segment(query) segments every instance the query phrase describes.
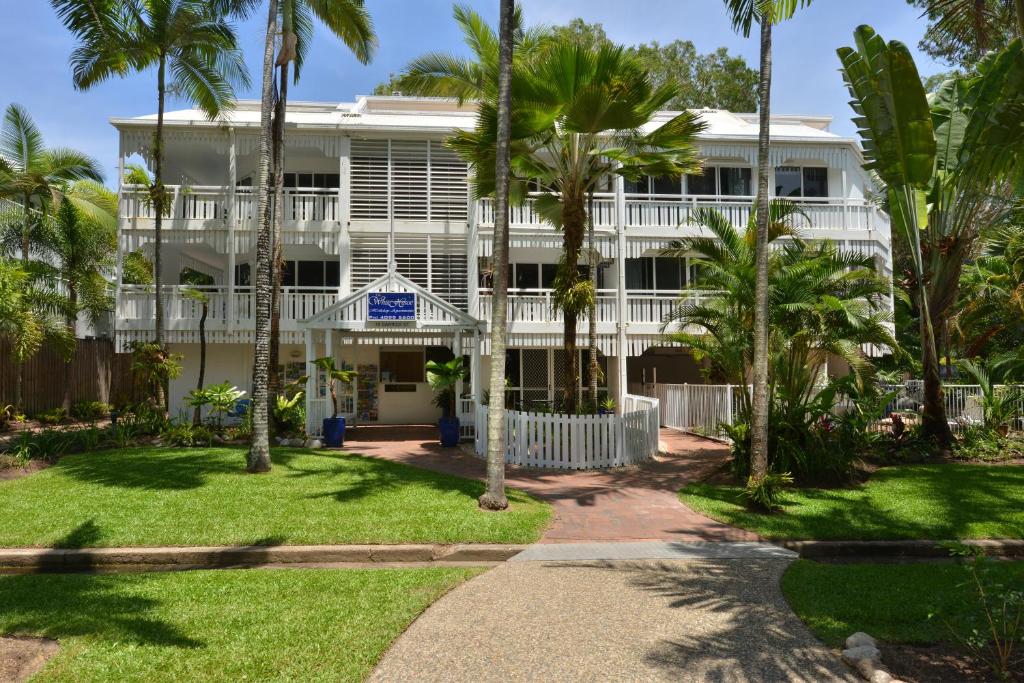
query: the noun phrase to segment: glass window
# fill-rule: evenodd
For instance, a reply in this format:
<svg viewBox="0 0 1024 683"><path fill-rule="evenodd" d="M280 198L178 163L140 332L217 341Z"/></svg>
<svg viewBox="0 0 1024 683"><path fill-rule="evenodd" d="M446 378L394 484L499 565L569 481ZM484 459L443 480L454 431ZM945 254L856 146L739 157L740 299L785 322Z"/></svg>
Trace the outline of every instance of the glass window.
<svg viewBox="0 0 1024 683"><path fill-rule="evenodd" d="M299 173L297 179L298 187L306 188L313 187L313 173Z"/></svg>
<svg viewBox="0 0 1024 683"><path fill-rule="evenodd" d="M283 176L283 184L285 188L296 188L296 181L297 177L295 173L285 173Z"/></svg>
<svg viewBox="0 0 1024 683"><path fill-rule="evenodd" d="M828 169L821 167L803 167L803 197L828 197Z"/></svg>
<svg viewBox="0 0 1024 683"><path fill-rule="evenodd" d="M296 283L295 279L296 271L296 261L284 261L282 268L282 286L289 287L294 287Z"/></svg>
<svg viewBox="0 0 1024 683"><path fill-rule="evenodd" d="M624 183L625 187L624 191L628 194L648 194L650 191L650 178L645 176L635 180L625 179Z"/></svg>
<svg viewBox="0 0 1024 683"><path fill-rule="evenodd" d="M390 351L380 350L381 382L425 382L424 355L423 350L398 351Z"/></svg>
<svg viewBox="0 0 1024 683"><path fill-rule="evenodd" d="M324 286L324 261L299 261L297 271L297 286L304 287L320 287Z"/></svg>
<svg viewBox="0 0 1024 683"><path fill-rule="evenodd" d="M236 284L239 286L249 286L251 283L250 279L251 273L251 265L246 263L236 265Z"/></svg>
<svg viewBox="0 0 1024 683"><path fill-rule="evenodd" d="M338 261L333 260L324 262L325 273L324 276L324 286L331 287L336 287L340 286L340 265Z"/></svg>
<svg viewBox="0 0 1024 683"><path fill-rule="evenodd" d="M691 195L717 195L715 172L714 168L710 167L705 169L704 175L695 175L691 174L687 176L687 193Z"/></svg>
<svg viewBox="0 0 1024 683"><path fill-rule="evenodd" d="M775 196L780 197L798 197L802 196L802 175L800 167L777 167L775 173Z"/></svg>
<svg viewBox="0 0 1024 683"><path fill-rule="evenodd" d="M547 289L553 288L558 269L558 264L541 264L541 287Z"/></svg>
<svg viewBox="0 0 1024 683"><path fill-rule="evenodd" d="M655 271L655 283L658 290L666 290L677 291L681 289L682 285L682 279L681 275L682 265L679 259L667 257L657 257L654 259Z"/></svg>
<svg viewBox="0 0 1024 683"><path fill-rule="evenodd" d="M750 168L744 167L719 167L720 189L720 194L726 196L743 196L748 197L754 194L752 186L752 172Z"/></svg>
<svg viewBox="0 0 1024 683"><path fill-rule="evenodd" d="M506 349L506 379L509 386L516 387L520 386L520 370L521 366L520 349Z"/></svg>
<svg viewBox="0 0 1024 683"><path fill-rule="evenodd" d="M515 288L524 289L535 289L540 287L540 268L539 264L516 263L515 266Z"/></svg>
<svg viewBox="0 0 1024 683"><path fill-rule="evenodd" d="M634 290L651 290L654 286L653 278L652 259L648 258L625 258L626 268L626 288Z"/></svg>
<svg viewBox="0 0 1024 683"><path fill-rule="evenodd" d="M681 177L669 177L663 176L651 179L652 185L652 193L658 195L676 195L681 194Z"/></svg>

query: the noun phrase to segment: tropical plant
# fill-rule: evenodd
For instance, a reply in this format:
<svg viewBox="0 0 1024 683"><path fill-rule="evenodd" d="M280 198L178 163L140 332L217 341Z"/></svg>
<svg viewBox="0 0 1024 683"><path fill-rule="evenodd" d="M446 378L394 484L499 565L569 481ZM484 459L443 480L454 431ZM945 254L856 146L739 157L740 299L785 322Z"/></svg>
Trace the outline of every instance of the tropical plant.
<svg viewBox="0 0 1024 683"><path fill-rule="evenodd" d="M31 244L52 204L61 200L69 183L85 179L102 182L103 178L99 164L86 154L70 148L48 148L41 133L26 110L17 104L11 104L6 109L0 131L0 198L8 198L20 203L21 215L0 225L0 239L3 243L3 251L14 253L19 251L22 261L28 261ZM114 229L114 218L83 197L71 198L79 209L94 219L102 221L107 228Z"/></svg>
<svg viewBox="0 0 1024 683"><path fill-rule="evenodd" d="M974 383L978 385L980 390L979 402L982 410L983 426L990 430L1001 431L1009 428L1015 420L1020 417L1022 403L1024 396L1019 386L1010 386L1002 383L1004 378L998 369L967 359L962 359L959 363L960 371Z"/></svg>
<svg viewBox="0 0 1024 683"><path fill-rule="evenodd" d="M991 49L1001 49L1015 37L1024 37L1024 0L908 0L909 4L922 8L930 21L920 48L934 57L940 57L959 66L971 66Z"/></svg>
<svg viewBox="0 0 1024 683"><path fill-rule="evenodd" d="M240 399L247 393L227 381L217 384L210 385L203 390L207 397L209 406L216 419L216 426L219 433L223 428L223 416L235 409Z"/></svg>
<svg viewBox="0 0 1024 683"><path fill-rule="evenodd" d="M99 401L80 401L73 404L71 408L70 414L78 420L89 421L95 421L109 416L111 412L112 408L109 404Z"/></svg>
<svg viewBox="0 0 1024 683"><path fill-rule="evenodd" d="M117 202L116 195L105 188L81 181L77 187L63 193L55 219L45 221L35 243L43 257L37 266L41 275L60 282L67 298L66 319L68 337L75 338L78 315L85 313L95 325L106 314L113 310L113 300L108 278L114 267L117 244L116 230L107 224L115 219ZM107 219L99 221L81 213L69 197L87 195L91 202L106 214ZM64 393L63 404L64 411L70 411L72 394L71 357L65 360L63 372Z"/></svg>
<svg viewBox="0 0 1024 683"><path fill-rule="evenodd" d="M197 302L201 308L201 312L198 327L200 346L199 364L196 390L202 392L205 376L207 351L206 324L209 312L210 297L201 287L213 285L213 278L208 275L187 268L181 275L182 283L190 286L182 290L181 295L185 298ZM201 425L201 406L195 406L193 413L193 425Z"/></svg>
<svg viewBox="0 0 1024 683"><path fill-rule="evenodd" d="M284 217L284 182L285 152L284 136L290 69L294 61L294 82L298 81L314 35L314 18L319 19L330 32L344 43L361 63L368 64L377 43L371 19L364 6L364 0L282 0L279 5L281 33L276 64L279 70L277 96L274 108L272 157L275 195L272 235L272 277L271 330L269 354L269 380L268 397L275 397L277 393L280 335L280 289L282 280L283 250L281 239Z"/></svg>
<svg viewBox="0 0 1024 683"><path fill-rule="evenodd" d="M426 373L428 384L435 394L434 403L441 408L444 418L450 418L457 415L456 406L457 401L456 388L458 382L464 380L468 374L468 369L464 367L462 356L457 356L446 362L429 361L426 365Z"/></svg>
<svg viewBox="0 0 1024 683"><path fill-rule="evenodd" d="M229 0L113 0L98 3L93 0L50 0L63 25L80 41L71 57L73 83L77 89L86 90L110 78L156 69L157 118L151 151L153 178L148 190L154 210L153 256L155 287L155 318L154 343L164 347L164 315L162 293L162 222L169 208L163 174L165 105L168 93L188 100L212 120L234 104L234 85L248 87L249 79L233 27L224 17ZM164 386L156 388L162 396Z"/></svg>
<svg viewBox="0 0 1024 683"><path fill-rule="evenodd" d="M337 418L339 411L336 387L336 382L348 383L352 382L355 377L355 373L353 370L337 366L333 357L328 356L315 359L312 362L315 367L326 375L333 408L332 419Z"/></svg>
<svg viewBox="0 0 1024 683"><path fill-rule="evenodd" d="M754 338L752 375L753 395L751 417L752 460L754 484L768 472L768 413L769 409L768 386L768 316L768 266L770 171L769 165L771 84L772 74L772 24L792 17L799 6L809 5L811 0L725 0L725 4L735 30L749 37L753 24L758 22L760 29L760 51L758 97L759 128L758 149L758 177L756 201L758 219L755 258L756 271L755 290Z"/></svg>
<svg viewBox="0 0 1024 683"><path fill-rule="evenodd" d="M563 386L563 407L568 414L575 412L579 371L576 337L577 319L588 310L595 295L590 280L582 276L578 267L586 233L588 196L617 177L676 176L700 170L694 138L705 127L696 113L683 112L652 131L643 128L676 92L674 85L652 86L647 72L620 48L606 46L594 48L572 43L547 48L527 63L513 63L511 126L511 183L513 196L523 198L530 182L541 188L533 200L539 214L563 233L563 256L555 279L553 301L563 312L563 331L567 365ZM474 167L473 189L477 196L487 196L495 190L497 104L493 98L481 102L475 132L458 131L447 143Z"/></svg>
<svg viewBox="0 0 1024 683"><path fill-rule="evenodd" d="M138 382L142 384L150 401L155 401L156 408L166 412L167 407L162 402L162 398L167 396L163 390L168 381L179 376L181 371L181 355L170 353L160 345L153 342L136 342L131 345L132 361L132 370Z"/></svg>
<svg viewBox="0 0 1024 683"><path fill-rule="evenodd" d="M306 426L305 397L305 391L298 391L290 396L284 395L277 395L273 412L276 429L281 433L304 435Z"/></svg>
<svg viewBox="0 0 1024 683"><path fill-rule="evenodd" d="M24 363L39 351L45 341L51 341L67 357L74 349L74 337L69 337L65 320L67 309L67 299L57 290L55 281L40 276L38 262L19 262L0 256L0 336L8 340L15 363L13 404L16 412L23 412Z"/></svg>
<svg viewBox="0 0 1024 683"><path fill-rule="evenodd" d="M743 492L743 496L747 502L748 506L755 510L762 512L774 512L781 507L781 494L783 489L793 483L793 478L790 474L770 472L760 477L751 476Z"/></svg>

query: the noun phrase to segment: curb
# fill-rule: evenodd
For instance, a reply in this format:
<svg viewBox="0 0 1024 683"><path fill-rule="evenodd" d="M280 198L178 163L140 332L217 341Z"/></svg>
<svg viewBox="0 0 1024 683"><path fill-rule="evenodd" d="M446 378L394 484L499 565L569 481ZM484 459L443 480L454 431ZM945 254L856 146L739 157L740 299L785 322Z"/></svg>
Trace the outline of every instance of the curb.
<svg viewBox="0 0 1024 683"><path fill-rule="evenodd" d="M950 558L950 551L945 546L949 544L959 544L981 548L989 556L1011 558L1024 557L1024 540L1008 539L1004 540L993 539L987 540L947 541L921 540L891 541L784 541L779 544L798 553L801 558L809 559L840 558Z"/></svg>
<svg viewBox="0 0 1024 683"><path fill-rule="evenodd" d="M474 544L422 545L235 546L50 549L44 548L14 548L0 549L0 570L39 571L125 570L144 567L180 568L184 569L257 566L266 564L335 563L371 564L375 563L502 562L522 551L526 545Z"/></svg>

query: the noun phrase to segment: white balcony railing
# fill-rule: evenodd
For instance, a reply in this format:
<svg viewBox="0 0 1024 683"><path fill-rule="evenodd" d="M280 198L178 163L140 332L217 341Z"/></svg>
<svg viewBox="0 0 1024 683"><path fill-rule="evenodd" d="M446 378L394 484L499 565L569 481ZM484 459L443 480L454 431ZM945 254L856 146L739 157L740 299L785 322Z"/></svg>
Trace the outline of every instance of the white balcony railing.
<svg viewBox="0 0 1024 683"><path fill-rule="evenodd" d="M509 289L508 320L513 323L532 323L543 324L564 322L562 311L553 305L553 291L542 289ZM626 297L626 323L661 323L668 319L673 311L683 302L678 292L628 290ZM597 290L597 322L618 322L616 290ZM478 317L482 320L491 320L493 311L493 290L485 289L480 292ZM685 292L685 300L692 303L716 296L716 292L695 291Z"/></svg>
<svg viewBox="0 0 1024 683"><path fill-rule="evenodd" d="M202 314L202 303L184 294L186 289L200 289L209 300L207 322L212 327L227 322L229 315L227 287L201 287L165 286L163 297L166 320L180 323L191 322L197 326ZM337 301L337 288L293 287L283 287L281 299L281 320L286 321L300 321L313 316ZM155 299L152 287L144 286L124 285L121 289L117 309L117 318L122 321L152 321L155 316ZM251 287L236 288L234 295L234 322L248 322L255 319L255 295Z"/></svg>
<svg viewBox="0 0 1024 683"><path fill-rule="evenodd" d="M738 196L684 195L627 195L625 201L625 226L635 228L675 228L695 225L695 212L701 208L713 208L724 214L734 226L742 227L748 223L755 197ZM826 198L794 198L808 219L797 219L797 229L814 230L855 230L888 229L888 216L865 199ZM510 220L512 227L548 227L535 208L535 198L530 198L523 204L510 209ZM594 198L595 226L600 229L614 227L614 199L606 194ZM494 201L488 198L479 202L478 221L481 226L494 226Z"/></svg>
<svg viewBox="0 0 1024 683"><path fill-rule="evenodd" d="M164 215L173 225L183 222L197 222L206 226L210 222L222 222L226 219L230 198L227 188L214 186L166 186L171 200ZM287 188L284 192L284 217L286 224L300 224L339 221L338 190L329 188ZM147 193L143 188L131 186L124 189L121 204L121 218L131 220L152 220L156 213ZM251 229L255 226L258 212L256 196L251 187L237 187L234 196L234 214L240 227Z"/></svg>

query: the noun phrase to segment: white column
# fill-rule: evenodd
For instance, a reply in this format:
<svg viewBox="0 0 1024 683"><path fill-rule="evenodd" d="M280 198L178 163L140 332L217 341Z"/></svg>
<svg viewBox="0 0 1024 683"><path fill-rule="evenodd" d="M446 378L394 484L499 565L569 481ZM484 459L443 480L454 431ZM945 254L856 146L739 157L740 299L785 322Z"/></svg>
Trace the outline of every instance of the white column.
<svg viewBox="0 0 1024 683"><path fill-rule="evenodd" d="M849 206L848 185L847 170L844 163L841 174L842 182L842 198L843 202L842 209L842 226L844 230L849 230L849 220L848 216Z"/></svg>
<svg viewBox="0 0 1024 683"><path fill-rule="evenodd" d="M311 405L315 383L315 375L316 369L309 364L313 359L313 348L312 331L308 328L304 331L305 351L305 371L307 374L307 378L305 390L305 408L307 419L306 431L310 434L314 432L313 418L311 409Z"/></svg>
<svg viewBox="0 0 1024 683"><path fill-rule="evenodd" d="M461 358L463 353L462 348L462 339L463 331L460 329L455 332L453 339L453 352L456 358ZM456 417L460 416L461 401L464 391L464 379L458 379L455 389L456 393L456 408L455 413Z"/></svg>
<svg viewBox="0 0 1024 683"><path fill-rule="evenodd" d="M480 314L479 301L479 241L477 221L478 203L470 194L468 202L467 215L468 222L467 259L468 313L476 319Z"/></svg>
<svg viewBox="0 0 1024 683"><path fill-rule="evenodd" d="M328 357L333 358L333 330L328 329L324 331L325 339L325 356Z"/></svg>
<svg viewBox="0 0 1024 683"><path fill-rule="evenodd" d="M227 329L230 333L234 329L236 316L235 311L236 264L235 251L235 229L238 218L236 208L237 160L234 128L230 128L228 132L229 138L229 155L227 205L225 216L228 231L227 248Z"/></svg>
<svg viewBox="0 0 1024 683"><path fill-rule="evenodd" d="M478 327L473 334L473 346L471 354L470 370L471 378L471 390L475 403L479 404L482 399L481 355L481 333Z"/></svg>
<svg viewBox="0 0 1024 683"><path fill-rule="evenodd" d="M351 138L346 136L341 139L341 149L339 163L338 214L339 221L338 252L340 277L338 294L341 298L352 292L351 277L351 243L350 232L351 210Z"/></svg>
<svg viewBox="0 0 1024 683"><path fill-rule="evenodd" d="M617 236L617 252L616 256L617 272L617 305L618 309L617 322L617 369L616 410L618 414L622 414L627 388L627 339L626 330L627 320L626 275L625 261L626 253L625 219L626 211L625 204L624 179L618 175L615 180L615 220Z"/></svg>
<svg viewBox="0 0 1024 683"><path fill-rule="evenodd" d="M121 287L123 283L123 259L122 228L122 217L125 212L124 179L126 162L125 157L125 149L123 137L123 133L119 133L118 172L118 205L116 230L117 234L115 301L119 301Z"/></svg>

